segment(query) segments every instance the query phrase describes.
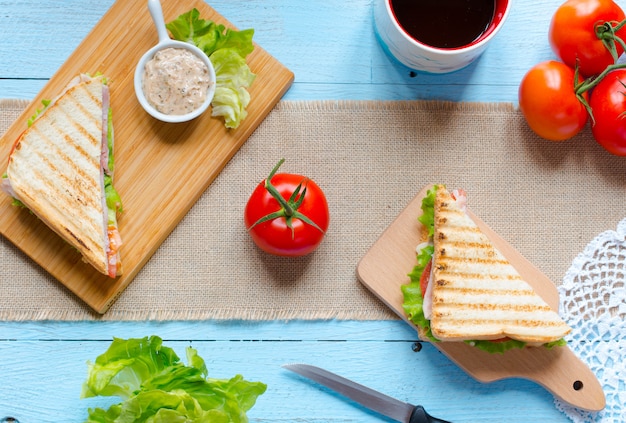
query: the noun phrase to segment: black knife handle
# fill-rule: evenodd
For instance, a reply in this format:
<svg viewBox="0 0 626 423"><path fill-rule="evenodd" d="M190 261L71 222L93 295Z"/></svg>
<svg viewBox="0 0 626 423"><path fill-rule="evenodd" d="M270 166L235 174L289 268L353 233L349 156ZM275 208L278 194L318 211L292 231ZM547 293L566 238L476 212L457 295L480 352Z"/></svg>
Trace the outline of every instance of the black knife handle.
<svg viewBox="0 0 626 423"><path fill-rule="evenodd" d="M416 406L413 411L410 418L408 423L451 423L451 422L433 417L428 414L422 406Z"/></svg>

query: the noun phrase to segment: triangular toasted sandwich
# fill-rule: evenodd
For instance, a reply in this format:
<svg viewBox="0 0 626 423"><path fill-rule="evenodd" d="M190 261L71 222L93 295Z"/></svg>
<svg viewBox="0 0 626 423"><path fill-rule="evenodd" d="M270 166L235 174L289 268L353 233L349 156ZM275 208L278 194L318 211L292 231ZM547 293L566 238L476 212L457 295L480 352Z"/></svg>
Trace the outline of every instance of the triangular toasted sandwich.
<svg viewBox="0 0 626 423"><path fill-rule="evenodd" d="M3 189L21 203L82 254L84 260L100 272L111 277L121 276L121 263L119 255L120 239L117 222L117 212L121 210L121 201L112 184L113 174L113 131L109 98L109 89L106 78L81 75L72 81L58 97L51 102L30 122L28 127L15 142L2 183Z"/></svg>
<svg viewBox="0 0 626 423"><path fill-rule="evenodd" d="M429 193L429 199L423 208L426 214L433 213L420 219L424 223L432 225L432 238L420 252L422 262L431 261L417 270L422 281L421 326L431 339L442 341L465 341L483 346L486 350L499 351L514 347L558 343L571 329L560 317L534 290L497 248L465 211L466 198L463 191L450 192L443 186L437 185ZM492 349L482 341L496 341L499 345ZM408 288L405 292L405 310L406 306ZM425 320L429 324L427 329L424 324Z"/></svg>

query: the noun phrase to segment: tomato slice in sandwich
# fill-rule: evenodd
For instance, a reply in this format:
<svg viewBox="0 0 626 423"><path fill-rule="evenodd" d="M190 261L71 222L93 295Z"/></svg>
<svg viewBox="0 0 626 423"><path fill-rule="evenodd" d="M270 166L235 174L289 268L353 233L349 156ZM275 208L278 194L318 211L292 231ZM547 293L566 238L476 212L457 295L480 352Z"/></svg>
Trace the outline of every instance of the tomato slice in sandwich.
<svg viewBox="0 0 626 423"><path fill-rule="evenodd" d="M420 277L420 288L422 296L424 299L428 284L428 283L430 279L430 275L432 267L432 262L433 260L431 259L426 266L423 271Z"/></svg>

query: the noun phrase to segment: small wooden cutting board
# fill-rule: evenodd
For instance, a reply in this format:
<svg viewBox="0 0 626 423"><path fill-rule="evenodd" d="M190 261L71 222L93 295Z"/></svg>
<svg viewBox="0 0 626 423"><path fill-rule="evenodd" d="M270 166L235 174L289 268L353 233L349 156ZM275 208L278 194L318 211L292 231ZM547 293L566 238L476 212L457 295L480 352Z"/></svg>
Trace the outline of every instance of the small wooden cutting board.
<svg viewBox="0 0 626 423"><path fill-rule="evenodd" d="M567 346L548 349L542 347L511 350L501 354L490 354L462 342L440 342L432 344L479 382L488 382L508 378L522 378L534 381L565 402L584 410L599 411L605 407L605 397L601 386L594 374ZM408 275L416 264L416 246L422 242L422 226L417 219L422 213L421 202L430 186L426 186L405 208L372 246L358 264L357 275L361 282L400 317L417 330L416 326L407 318L402 307L403 301L401 286L410 282ZM470 216L524 278L553 309L558 310L559 302L558 292L554 283L469 210Z"/></svg>
<svg viewBox="0 0 626 423"><path fill-rule="evenodd" d="M73 77L81 73L101 73L109 78L115 137L115 186L122 198L124 211L119 218L119 230L124 243L120 250L124 269L124 275L114 280L102 275L81 260L80 255L30 213L13 206L8 195L0 195L0 232L20 249L98 313L105 313L220 172L281 98L293 82L295 75L258 45L246 60L256 78L250 89L251 101L247 109L248 115L237 129L226 129L222 119L211 117L209 112L186 124L166 124L153 119L138 105L133 86L134 70L141 56L158 42L158 36L145 0L118 0L103 17L0 140L0 174L4 173L11 147L43 100L54 98ZM202 0L162 0L165 21L169 22L194 8L199 9L201 19L212 20L229 28L237 29Z"/></svg>

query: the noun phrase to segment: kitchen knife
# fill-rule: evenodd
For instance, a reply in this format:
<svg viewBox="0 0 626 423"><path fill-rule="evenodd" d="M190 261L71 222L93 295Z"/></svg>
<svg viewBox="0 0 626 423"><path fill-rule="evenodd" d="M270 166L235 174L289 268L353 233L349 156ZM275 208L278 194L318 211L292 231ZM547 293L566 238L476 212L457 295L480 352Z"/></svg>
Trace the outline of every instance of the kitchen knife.
<svg viewBox="0 0 626 423"><path fill-rule="evenodd" d="M430 416L421 405L416 406L393 398L328 371L317 367L305 364L285 364L282 367L308 378L366 407L392 419L404 423L452 423L447 421Z"/></svg>

